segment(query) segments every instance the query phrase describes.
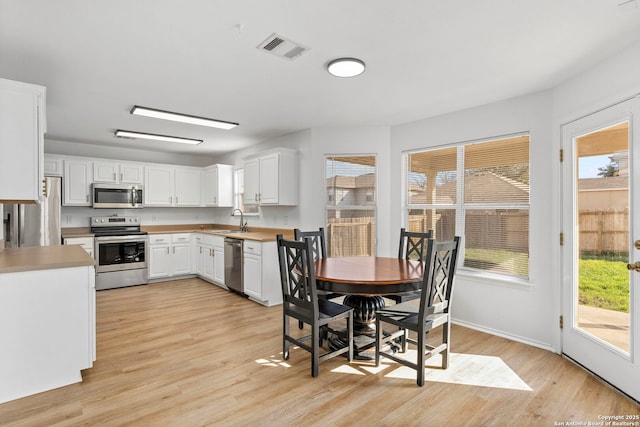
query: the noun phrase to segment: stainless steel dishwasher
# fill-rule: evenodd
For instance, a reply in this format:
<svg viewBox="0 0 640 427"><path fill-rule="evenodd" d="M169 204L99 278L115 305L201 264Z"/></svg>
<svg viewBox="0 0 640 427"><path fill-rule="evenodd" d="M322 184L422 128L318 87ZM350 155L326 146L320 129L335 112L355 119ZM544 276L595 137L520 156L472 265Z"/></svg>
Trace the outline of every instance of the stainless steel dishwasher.
<svg viewBox="0 0 640 427"><path fill-rule="evenodd" d="M243 240L231 238L224 238L224 270L225 284L229 289L240 293L244 293L242 255L243 257Z"/></svg>

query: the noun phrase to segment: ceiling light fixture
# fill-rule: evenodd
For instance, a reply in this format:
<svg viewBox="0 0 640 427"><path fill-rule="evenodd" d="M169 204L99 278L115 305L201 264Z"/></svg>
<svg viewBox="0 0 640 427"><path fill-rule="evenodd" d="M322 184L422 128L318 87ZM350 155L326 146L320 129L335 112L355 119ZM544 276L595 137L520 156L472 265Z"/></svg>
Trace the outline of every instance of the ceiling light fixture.
<svg viewBox="0 0 640 427"><path fill-rule="evenodd" d="M179 143L190 144L194 145L199 144L203 142L203 140L171 136L154 134L138 132L122 130L115 130L117 131L113 134L117 137L122 138L143 139L147 139Z"/></svg>
<svg viewBox="0 0 640 427"><path fill-rule="evenodd" d="M334 76L341 77L352 77L357 76L361 74L365 71L365 64L362 60L355 58L340 58L332 61L328 64L327 69L330 74Z"/></svg>
<svg viewBox="0 0 640 427"><path fill-rule="evenodd" d="M130 112L132 114L168 120L191 124L218 128L227 130L239 125L238 123L230 122L207 118L177 113L139 106L135 105Z"/></svg>

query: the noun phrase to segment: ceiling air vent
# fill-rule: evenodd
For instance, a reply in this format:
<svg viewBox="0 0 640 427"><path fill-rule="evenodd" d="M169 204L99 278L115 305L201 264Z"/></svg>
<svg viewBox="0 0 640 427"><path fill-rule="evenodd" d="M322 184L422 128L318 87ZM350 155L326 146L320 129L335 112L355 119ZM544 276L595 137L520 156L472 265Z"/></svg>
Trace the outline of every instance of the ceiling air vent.
<svg viewBox="0 0 640 427"><path fill-rule="evenodd" d="M274 33L259 45L256 47L260 50L288 60L294 60L310 49Z"/></svg>

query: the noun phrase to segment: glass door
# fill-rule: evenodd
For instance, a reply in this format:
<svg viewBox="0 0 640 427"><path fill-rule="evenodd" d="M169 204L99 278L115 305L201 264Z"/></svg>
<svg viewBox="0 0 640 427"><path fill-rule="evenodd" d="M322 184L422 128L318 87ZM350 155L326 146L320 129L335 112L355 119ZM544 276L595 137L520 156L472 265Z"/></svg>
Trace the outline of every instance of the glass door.
<svg viewBox="0 0 640 427"><path fill-rule="evenodd" d="M639 134L637 122L640 118L637 98L593 114L563 126L563 236L562 349L565 354L636 399L640 399L640 363L637 359L638 349L638 316L634 315L637 310L639 297L636 284L640 277L640 245L640 150L634 150L633 136Z"/></svg>

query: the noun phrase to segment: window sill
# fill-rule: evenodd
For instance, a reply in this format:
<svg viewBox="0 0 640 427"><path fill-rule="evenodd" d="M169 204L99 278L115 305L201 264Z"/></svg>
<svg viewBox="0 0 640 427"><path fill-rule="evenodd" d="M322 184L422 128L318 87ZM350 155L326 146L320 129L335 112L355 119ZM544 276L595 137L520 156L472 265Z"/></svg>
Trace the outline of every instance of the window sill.
<svg viewBox="0 0 640 427"><path fill-rule="evenodd" d="M470 269L462 267L457 269L456 276L478 283L490 285L507 287L512 289L531 290L534 288L533 284L526 278L511 277L504 275Z"/></svg>

